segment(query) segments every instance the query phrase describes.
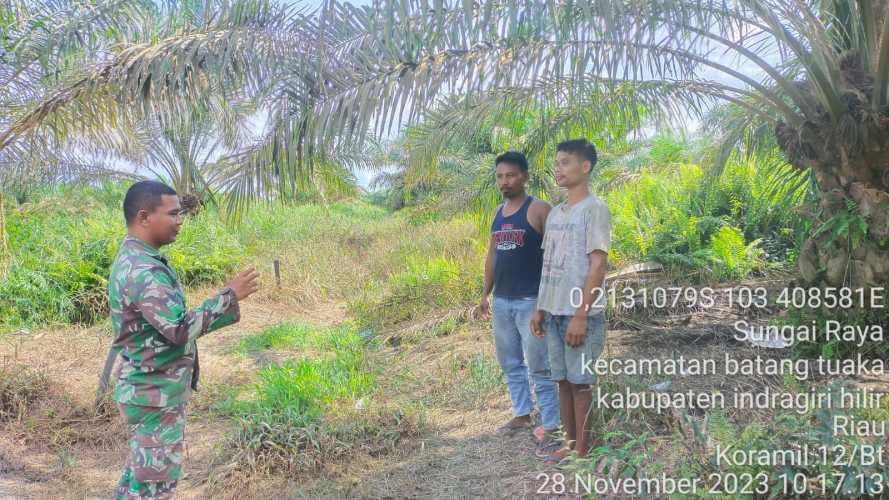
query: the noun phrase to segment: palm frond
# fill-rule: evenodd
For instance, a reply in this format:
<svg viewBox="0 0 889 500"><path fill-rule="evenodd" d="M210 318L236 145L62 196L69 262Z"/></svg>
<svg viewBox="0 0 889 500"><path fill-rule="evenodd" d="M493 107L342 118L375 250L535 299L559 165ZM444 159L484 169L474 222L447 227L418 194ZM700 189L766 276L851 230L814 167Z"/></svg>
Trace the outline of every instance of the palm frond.
<svg viewBox="0 0 889 500"><path fill-rule="evenodd" d="M190 27L160 40L126 45L109 60L82 74L72 75L36 105L26 107L12 124L0 134L0 149L23 137L39 126L48 126L60 133L67 132L67 124L80 123L86 128L95 127L104 122L114 122L124 117L136 121L149 115L167 122L187 111L190 105L205 100L212 91L222 92L238 90L257 95L272 78L277 66L268 62L285 57L293 37L281 35L290 18L288 10L260 0L223 4L205 26Z"/></svg>

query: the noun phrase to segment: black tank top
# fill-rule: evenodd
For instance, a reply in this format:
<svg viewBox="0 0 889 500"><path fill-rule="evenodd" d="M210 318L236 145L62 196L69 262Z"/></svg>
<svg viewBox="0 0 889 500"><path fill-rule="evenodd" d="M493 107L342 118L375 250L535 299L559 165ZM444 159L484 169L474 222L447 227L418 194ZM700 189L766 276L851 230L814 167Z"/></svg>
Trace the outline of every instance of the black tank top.
<svg viewBox="0 0 889 500"><path fill-rule="evenodd" d="M528 209L534 198L529 195L519 210L510 216L504 216L501 208L497 210L491 229L496 256L494 274L494 285L493 294L498 297L511 298L537 297L540 282L543 256L542 235L530 225L527 215Z"/></svg>

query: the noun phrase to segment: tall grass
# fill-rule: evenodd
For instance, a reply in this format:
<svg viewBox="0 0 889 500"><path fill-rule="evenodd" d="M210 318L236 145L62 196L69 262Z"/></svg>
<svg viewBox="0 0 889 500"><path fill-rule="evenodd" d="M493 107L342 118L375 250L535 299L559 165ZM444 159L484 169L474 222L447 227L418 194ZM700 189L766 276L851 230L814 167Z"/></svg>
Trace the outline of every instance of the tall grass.
<svg viewBox="0 0 889 500"><path fill-rule="evenodd" d="M393 213L365 202L355 200L328 204L291 205L271 203L254 207L236 228L228 227L212 208L188 219L176 243L164 249L185 286L219 284L239 266L255 264L269 285L274 260L281 262L282 289L267 288L262 292L304 307L331 301L348 302L350 311L363 327L380 328L416 318L435 308L468 308L480 293L483 258L487 238L471 215L444 218L431 211L404 210ZM651 259L672 267L695 270L699 279L739 280L772 262L792 262L807 227L793 211L800 198L774 186L773 163L755 159L730 161L719 177L708 176L701 167L685 162L689 157L666 139L655 145L640 169L630 175L611 175L600 188L612 212L613 227L611 259L617 266ZM126 186L110 183L98 187L46 189L33 195L27 204L4 207L10 252L0 274L0 332L26 327L75 322L91 323L107 315L106 282L110 265L125 231L120 208Z"/></svg>
<svg viewBox="0 0 889 500"><path fill-rule="evenodd" d="M43 199L35 203L14 208L7 206L6 220L11 254L0 284L0 323L13 327L46 323L91 321L103 313L106 307L104 296L101 292L107 282L107 272L123 231L114 229L114 216L109 208L87 198L68 198L52 197Z"/></svg>
<svg viewBox="0 0 889 500"><path fill-rule="evenodd" d="M214 210L207 209L185 221L176 243L163 249L185 286L220 284L239 266L257 264L268 285L271 281L273 260L281 261L282 290L266 289L278 299L308 305L332 300L350 302L383 295L391 274L393 294L415 298L428 306L460 303L463 284L469 283L467 272L477 270L477 243L470 225L464 220L417 222L407 214L393 215L368 203L354 201L345 203L295 205L275 204L261 205L249 212L237 228L228 227ZM108 272L125 230L120 209L125 186L109 184L96 188L59 188L35 194L29 203L16 207L6 206L6 220L11 252L5 275L0 276L0 330L75 322L91 323L107 315L106 291Z"/></svg>
<svg viewBox="0 0 889 500"><path fill-rule="evenodd" d="M121 210L124 186L109 184L97 188L60 188L37 193L31 202L16 207L6 206L6 222L10 247L10 254L4 275L0 276L0 331L20 328L62 323L91 323L107 315L107 280L111 265L126 231ZM227 231L219 218L208 212L190 219L185 224L177 242L164 250L185 286L220 281L232 271L243 257L241 246Z"/></svg>
<svg viewBox="0 0 889 500"><path fill-rule="evenodd" d="M292 205L276 204L260 205L246 215L245 219L235 231L250 260L256 264L263 276L273 275L272 261L281 261L282 277L282 293L278 294L277 300L289 300L297 304L310 305L328 301L343 301L351 299L370 272L376 274L379 270L370 266L392 265L384 260L384 253L404 232L404 224L380 208L358 201L347 203L339 202L328 205Z"/></svg>
<svg viewBox="0 0 889 500"><path fill-rule="evenodd" d="M458 218L414 227L407 233L400 235L397 244L391 247L380 261L389 265L385 268L376 268L372 276L376 278L367 280L349 303L349 312L363 328L381 329L406 321L418 318L435 309L457 309L469 307L480 296L484 246L477 238L477 229L473 221Z"/></svg>

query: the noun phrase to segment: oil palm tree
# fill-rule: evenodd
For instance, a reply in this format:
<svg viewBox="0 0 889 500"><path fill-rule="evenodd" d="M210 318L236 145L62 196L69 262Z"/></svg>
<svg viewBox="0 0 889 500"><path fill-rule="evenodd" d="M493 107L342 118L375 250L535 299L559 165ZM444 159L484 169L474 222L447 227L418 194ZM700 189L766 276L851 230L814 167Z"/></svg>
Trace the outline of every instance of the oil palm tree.
<svg viewBox="0 0 889 500"><path fill-rule="evenodd" d="M586 96L608 96L610 113L631 114L641 106L654 116L668 119L705 113L713 103L727 102L747 111L726 141L732 145L750 128L768 124L787 161L797 169L813 172L822 197L810 213L817 227L799 257L801 275L808 281L863 284L889 282L889 225L885 208L889 202L889 20L886 0L657 0L523 1L382 0L373 7L358 8L330 1L315 13L269 19L250 1L233 23L208 23L205 33L186 33L127 47L90 74L58 90L33 109L19 115L0 137L0 148L12 144L68 108L85 109L83 97L108 94L106 110L127 114L127 102L171 110L185 97L199 96L203 89L236 85L262 96L272 115L273 131L242 158L245 173L264 184L286 185L284 179L302 175L314 158L355 148L370 131L380 136L400 123L423 119L441 95L464 96L468 103L480 99L489 107L507 108L527 99L544 105L583 102Z"/></svg>
<svg viewBox="0 0 889 500"><path fill-rule="evenodd" d="M510 150L521 151L528 157L530 178L528 192L534 196L556 199L560 194L551 170L556 137L572 137L583 134L606 149L623 148L629 134L639 128L645 115L645 109L634 109L632 113L620 113L624 107L613 107L612 96L578 96L570 103L542 105L532 100L509 96L510 105L502 106L502 94L498 99L457 96L442 99L436 107L426 113L422 124L408 128L400 144L400 154L387 163L398 163L402 169L399 179L410 191L417 188L431 190L441 195L438 207L446 212L466 212L474 218L482 229L487 230L502 196L494 181L494 160L497 154Z"/></svg>
<svg viewBox="0 0 889 500"><path fill-rule="evenodd" d="M221 174L220 160L235 151L249 140L248 119L255 110L249 101L224 102L214 95L204 103L194 105L170 124L156 119L147 119L141 123L140 128L145 130L143 142L134 148L138 150L136 155L129 160L136 162L157 177L167 182L179 193L184 211L192 215L209 202L215 202L214 192L224 180Z"/></svg>
<svg viewBox="0 0 889 500"><path fill-rule="evenodd" d="M101 177L139 178L132 171L151 172L184 193L184 202L199 205L208 199L211 187L229 180L216 174L217 158L247 141L242 125L253 103L249 95L253 80L265 74L255 66L245 70L251 59L244 47L255 53L273 42L275 27L287 21L279 16L283 11L265 2L114 0L24 0L8 2L0 7L0 125L5 131L0 150L0 187L24 193L34 183ZM151 80L150 72L163 68L186 71L182 79L190 79L189 63L197 67L220 67L227 71L225 78L210 79L198 74L190 87L177 80ZM172 47L187 51L192 60L171 62ZM140 102L123 99L129 89L140 95ZM220 54L206 47L242 47ZM131 85L112 81L112 75L127 78Z"/></svg>

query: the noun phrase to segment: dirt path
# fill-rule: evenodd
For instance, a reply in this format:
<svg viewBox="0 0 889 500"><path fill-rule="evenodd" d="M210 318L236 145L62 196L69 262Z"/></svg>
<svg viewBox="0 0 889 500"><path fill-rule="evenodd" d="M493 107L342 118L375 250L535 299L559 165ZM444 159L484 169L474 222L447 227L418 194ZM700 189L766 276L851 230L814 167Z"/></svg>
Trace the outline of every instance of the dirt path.
<svg viewBox="0 0 889 500"><path fill-rule="evenodd" d="M402 344L379 351L378 360L389 367L381 382L388 392L419 401L426 407L428 431L418 438L407 443L401 456L384 458L366 467L356 464L347 465L341 477L309 487L295 498L363 498L372 499L434 498L438 499L505 498L523 499L543 497L535 492L543 482L537 475L558 472L533 456L534 445L529 432L503 436L495 430L512 417L509 399L504 387L473 389L472 363L481 359L500 376L493 355L493 343L490 332L485 325L471 324L449 335Z"/></svg>
<svg viewBox="0 0 889 500"><path fill-rule="evenodd" d="M180 483L178 498L208 498L211 490L214 498L534 498L539 481L535 475L545 467L533 457L533 444L528 434L502 438L493 431L510 417L508 395L501 389L481 397L461 392L461 377L466 376L466 360L480 352L491 355L493 346L483 327L374 353L384 368L383 379L395 380L409 372L412 383L392 385L406 401L416 396L426 401L426 429L420 437L406 442L394 455L351 457L325 467L323 472L292 477L273 476L244 478L219 485L214 483L221 475L217 459L220 441L231 423L202 412L222 386L245 383L256 367L250 359L231 353L231 348L244 336L281 321L298 320L327 326L346 319L343 304L330 304L307 311L296 311L291 307L269 302L245 305L241 324L210 335L200 340L203 388L190 403L185 476ZM86 328L64 328L0 337L0 366L27 366L46 377L48 395L19 422L0 427L0 498L109 498L126 456L123 430L116 418L97 420L81 415L91 404L112 333L101 326Z"/></svg>

